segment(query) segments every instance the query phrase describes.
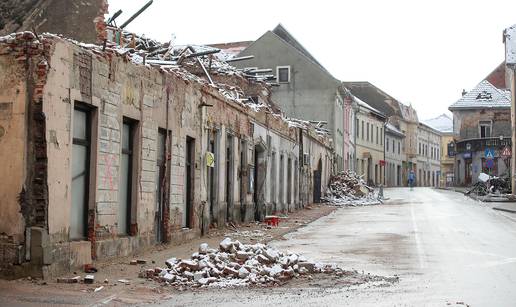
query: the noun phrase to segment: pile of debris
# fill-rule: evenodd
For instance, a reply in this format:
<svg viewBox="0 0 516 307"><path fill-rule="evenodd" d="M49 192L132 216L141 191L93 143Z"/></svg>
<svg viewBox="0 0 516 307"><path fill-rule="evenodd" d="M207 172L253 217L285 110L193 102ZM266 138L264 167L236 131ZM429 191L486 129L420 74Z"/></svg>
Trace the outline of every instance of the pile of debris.
<svg viewBox="0 0 516 307"><path fill-rule="evenodd" d="M212 249L205 243L201 244L198 252L192 254L191 259L187 260L172 258L166 261L167 268L160 268L150 269L140 272L140 277L152 279L180 288L187 287L227 287L257 285L271 285L289 280L297 276L315 273L329 273L341 276L347 272L335 266L313 262L300 255L288 252L284 253L262 243L252 244L244 244L226 237L219 245L219 249Z"/></svg>
<svg viewBox="0 0 516 307"><path fill-rule="evenodd" d="M358 176L355 172L348 170L335 175L330 178L330 182L327 190L326 195L323 199L332 205L343 206L351 206L374 205L381 204L383 200L374 194L374 189L368 186L361 176Z"/></svg>
<svg viewBox="0 0 516 307"><path fill-rule="evenodd" d="M501 177L493 176L483 173L479 173L478 180L470 189L465 192L465 195L469 195L474 194L478 196L483 196L508 198L512 198L511 191L511 185L510 178L507 176Z"/></svg>

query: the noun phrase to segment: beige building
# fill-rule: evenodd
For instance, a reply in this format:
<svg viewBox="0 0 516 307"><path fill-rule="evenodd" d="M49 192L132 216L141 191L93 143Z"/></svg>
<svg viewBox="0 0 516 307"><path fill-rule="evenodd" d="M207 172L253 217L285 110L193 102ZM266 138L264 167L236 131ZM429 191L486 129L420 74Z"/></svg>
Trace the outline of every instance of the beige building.
<svg viewBox="0 0 516 307"><path fill-rule="evenodd" d="M440 132L423 123L419 123L417 137L417 150L418 148L416 171L416 182L417 186L426 186L437 187L440 179L440 171L441 139Z"/></svg>
<svg viewBox="0 0 516 307"><path fill-rule="evenodd" d="M440 158L440 174L439 187L446 187L454 185L455 180L454 175L454 162L455 148L453 129L453 121L451 117L446 114L439 115L441 116L424 121L425 124L437 130L441 133Z"/></svg>
<svg viewBox="0 0 516 307"><path fill-rule="evenodd" d="M402 180L403 176L403 164L406 159L404 144L405 139L405 135L393 125L387 123L385 126L385 165L385 185L389 187L402 186L404 184Z"/></svg>
<svg viewBox="0 0 516 307"><path fill-rule="evenodd" d="M122 53L114 44L107 47L80 44L49 34L35 35L29 31L0 39L0 156L0 176L10 179L0 186L0 277L10 278L22 276L48 277L78 269L93 260L129 256L155 244L184 242L208 233L210 229L224 227L227 221L235 223L262 220L265 215L294 210L319 198L332 172L334 150L327 134L307 122L287 120L271 107L271 91L265 83L245 76L233 68L197 55L193 47L176 50L191 55L172 67L148 59L145 65L138 54ZM200 67L209 63L225 67L211 74Z"/></svg>
<svg viewBox="0 0 516 307"><path fill-rule="evenodd" d="M401 177L402 185L407 186L407 177L410 169L414 169L417 162L417 141L418 117L414 108L410 105L406 105L400 102L371 83L370 82L344 82L345 86L350 90L352 94L383 114L388 118L387 122L393 126L405 136L402 142L403 156L405 160L402 162ZM357 171L361 167L357 165ZM361 159L358 155L356 159Z"/></svg>
<svg viewBox="0 0 516 307"><path fill-rule="evenodd" d="M357 103L356 124L356 170L359 175L363 175L365 180L371 185L378 185L383 183L385 158L384 153L384 127L386 119L385 115L361 100L355 97Z"/></svg>

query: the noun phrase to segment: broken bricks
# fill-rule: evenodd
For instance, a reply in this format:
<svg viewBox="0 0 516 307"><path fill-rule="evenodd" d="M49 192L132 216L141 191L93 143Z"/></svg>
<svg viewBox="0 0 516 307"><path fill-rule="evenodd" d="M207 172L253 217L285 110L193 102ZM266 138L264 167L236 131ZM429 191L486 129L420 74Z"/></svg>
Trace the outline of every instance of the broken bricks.
<svg viewBox="0 0 516 307"><path fill-rule="evenodd" d="M273 284L279 281L283 282L303 274L314 273L335 273L343 271L334 266L321 264L308 261L305 257L289 252L285 253L264 244L243 244L237 240L227 238L219 243L219 250L210 249L208 245L204 243L199 246L199 251L192 254L191 259L184 260L175 258L171 258L166 261L166 268L147 269L140 272L139 277L150 278L180 288L187 286L191 287L208 286L223 287L242 286L254 284Z"/></svg>
<svg viewBox="0 0 516 307"><path fill-rule="evenodd" d="M77 276L73 277L63 277L57 278L57 283L77 283L79 282L81 277L80 276Z"/></svg>

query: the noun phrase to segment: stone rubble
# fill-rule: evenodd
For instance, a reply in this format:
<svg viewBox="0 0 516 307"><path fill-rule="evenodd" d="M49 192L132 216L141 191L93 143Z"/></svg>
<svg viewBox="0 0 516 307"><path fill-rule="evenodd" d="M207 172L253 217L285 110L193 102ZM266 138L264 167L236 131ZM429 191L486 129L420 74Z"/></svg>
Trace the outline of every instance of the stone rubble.
<svg viewBox="0 0 516 307"><path fill-rule="evenodd" d="M258 285L273 285L303 275L317 273L327 273L341 276L346 272L334 265L323 264L310 261L304 257L295 253L279 251L263 243L249 244L244 244L236 240L226 238L220 242L218 250L210 248L205 242L199 246L199 251L194 253L190 259L169 258L165 263L167 267L163 268L148 269L140 272L139 277L156 280L177 287L228 287Z"/></svg>
<svg viewBox="0 0 516 307"><path fill-rule="evenodd" d="M331 177L330 181L324 200L333 205L340 206L354 206L377 205L382 203L382 200L374 194L374 189L368 186L364 180L354 172L349 170L347 171L341 172Z"/></svg>

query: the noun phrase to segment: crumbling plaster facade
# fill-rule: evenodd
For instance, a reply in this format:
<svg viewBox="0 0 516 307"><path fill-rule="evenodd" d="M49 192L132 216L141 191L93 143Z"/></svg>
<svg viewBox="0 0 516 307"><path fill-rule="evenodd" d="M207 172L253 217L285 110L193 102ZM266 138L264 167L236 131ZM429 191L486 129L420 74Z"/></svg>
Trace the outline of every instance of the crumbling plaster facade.
<svg viewBox="0 0 516 307"><path fill-rule="evenodd" d="M128 255L159 242L179 243L207 233L211 223L221 228L228 220L237 222L259 219L274 212L292 210L311 201L300 197L300 184L310 179L299 176L312 173L311 169L300 170L300 140L311 133L307 130L290 126L282 117L263 110L253 110L225 97L214 87L188 71L165 71L160 68L133 64L115 50L92 50L54 36L39 38L28 32L18 34L0 43L0 79L5 90L0 93L2 107L0 117L0 157L9 162L0 166L1 175L9 174L9 182L0 186L2 209L0 213L0 248L3 254L1 275L9 278L22 275L52 276L98 259ZM89 130L87 199L84 238L71 238L73 190L75 113L78 107L89 115ZM120 233L119 220L121 199L123 130L125 121L132 125L132 170L128 190L130 194L129 223L127 233ZM265 153L264 174L272 174L272 153L284 154L283 165L277 162L276 180L265 179L260 202L248 186L249 176L261 176L249 173L256 165L257 147ZM325 157L324 184L330 177L333 149L328 138L315 136L309 144L317 155ZM208 199L208 169L206 162L210 134L216 136L215 156L216 194ZM270 92L265 86L234 77L231 81L262 101L270 100ZM214 76L214 80L230 82L227 76ZM165 163L159 164L160 150L164 150ZM166 139L160 146L160 132ZM282 188L272 193L272 186ZM158 229L164 229L160 237ZM228 162L228 152L232 159Z"/></svg>

